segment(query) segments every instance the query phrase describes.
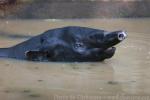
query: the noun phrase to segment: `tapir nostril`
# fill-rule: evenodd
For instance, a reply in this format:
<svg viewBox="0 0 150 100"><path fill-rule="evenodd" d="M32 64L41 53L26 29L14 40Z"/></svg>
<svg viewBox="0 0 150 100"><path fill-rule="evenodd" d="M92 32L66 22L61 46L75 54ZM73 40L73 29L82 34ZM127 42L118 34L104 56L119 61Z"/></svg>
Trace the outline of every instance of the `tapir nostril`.
<svg viewBox="0 0 150 100"><path fill-rule="evenodd" d="M118 35L118 40L122 41L123 40L127 37L127 34L123 31L121 32L119 32Z"/></svg>

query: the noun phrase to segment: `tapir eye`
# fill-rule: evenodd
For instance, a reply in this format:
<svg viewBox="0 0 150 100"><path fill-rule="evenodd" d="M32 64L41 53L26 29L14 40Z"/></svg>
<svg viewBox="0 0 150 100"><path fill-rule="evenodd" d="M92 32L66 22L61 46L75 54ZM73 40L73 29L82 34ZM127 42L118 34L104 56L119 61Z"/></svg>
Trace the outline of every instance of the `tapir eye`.
<svg viewBox="0 0 150 100"><path fill-rule="evenodd" d="M84 46L84 44L82 43L77 42L76 44L75 42L75 48L80 48Z"/></svg>
<svg viewBox="0 0 150 100"><path fill-rule="evenodd" d="M86 48L85 44L81 42L77 41L74 45L74 50L78 52L79 53L84 53Z"/></svg>

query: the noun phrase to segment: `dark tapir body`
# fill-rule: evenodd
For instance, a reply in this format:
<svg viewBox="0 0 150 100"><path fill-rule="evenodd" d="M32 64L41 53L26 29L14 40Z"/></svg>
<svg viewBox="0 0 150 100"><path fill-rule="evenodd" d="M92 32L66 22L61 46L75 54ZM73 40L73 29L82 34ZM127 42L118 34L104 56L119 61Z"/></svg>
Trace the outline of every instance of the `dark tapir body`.
<svg viewBox="0 0 150 100"><path fill-rule="evenodd" d="M35 61L71 61L76 62L95 61L101 61L105 59L110 58L114 55L116 48L112 46L117 44L126 38L126 33L123 31L107 32L107 31L89 28L83 27L71 26L73 27L66 27L49 30L40 35L34 37L24 42L12 47L8 48L1 48L0 51L0 56L2 57L6 57L20 59L25 59Z"/></svg>

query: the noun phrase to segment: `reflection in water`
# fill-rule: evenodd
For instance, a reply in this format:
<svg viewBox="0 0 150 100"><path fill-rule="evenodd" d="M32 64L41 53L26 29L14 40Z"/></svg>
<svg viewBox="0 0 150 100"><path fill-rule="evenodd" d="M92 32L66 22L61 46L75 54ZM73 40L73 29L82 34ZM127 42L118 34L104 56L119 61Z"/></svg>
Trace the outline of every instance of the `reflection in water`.
<svg viewBox="0 0 150 100"><path fill-rule="evenodd" d="M0 31L10 34L10 38L6 36L0 36L0 47L5 47L14 45L20 42L25 40L27 38L15 38L11 37L11 35L17 35L21 36L30 35L36 35L48 29L53 28L71 25L86 26L86 27L99 28L105 29L110 31L115 30L122 29L127 30L128 34L128 38L117 46L117 51L115 55L112 59L107 60L103 62L91 63L71 63L37 62L30 62L11 59L0 59L0 98L4 100L27 100L31 99L48 100L54 99L53 98L58 95L86 95L90 96L99 95L116 95L121 94L142 95L146 95L150 94L150 72L149 74L150 68L150 33L149 35L150 29L149 30L150 23L150 19L96 19L86 20L66 20L62 21L36 20L21 20L17 21L9 20L8 21L2 20L0 24Z"/></svg>

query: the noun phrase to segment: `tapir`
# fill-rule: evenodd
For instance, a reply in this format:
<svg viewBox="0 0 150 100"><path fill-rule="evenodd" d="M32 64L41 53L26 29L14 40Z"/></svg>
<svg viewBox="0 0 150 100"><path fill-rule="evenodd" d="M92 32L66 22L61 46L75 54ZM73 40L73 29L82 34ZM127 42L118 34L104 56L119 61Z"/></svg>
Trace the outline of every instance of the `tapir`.
<svg viewBox="0 0 150 100"><path fill-rule="evenodd" d="M74 26L68 26L66 27L58 28L49 30L39 35L32 37L29 39L23 42L11 47L5 48L0 48L0 57L12 58L24 60L39 61L46 61L65 62L89 62L102 61L106 59L110 58L115 54L116 48L114 46L122 41L127 37L127 33L126 32L121 30L119 31L114 31L110 32L105 30L90 28L86 27Z"/></svg>

